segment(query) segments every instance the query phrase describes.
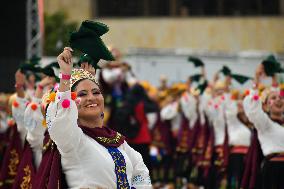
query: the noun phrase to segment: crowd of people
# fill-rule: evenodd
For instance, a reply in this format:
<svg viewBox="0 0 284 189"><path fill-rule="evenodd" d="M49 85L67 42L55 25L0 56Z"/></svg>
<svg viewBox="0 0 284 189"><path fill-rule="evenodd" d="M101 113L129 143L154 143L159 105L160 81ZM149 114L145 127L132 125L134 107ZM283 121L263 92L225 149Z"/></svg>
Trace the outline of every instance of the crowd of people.
<svg viewBox="0 0 284 189"><path fill-rule="evenodd" d="M284 84L278 81L277 76L282 70L280 62L272 55L261 62L256 69L254 78L234 74L226 65L218 71L212 81L207 80L205 64L198 58L190 56L189 61L201 70L199 73L188 77L187 81L168 85L166 76L161 77L161 86L155 87L148 82L139 80L128 64L122 61L121 55L117 49L108 50L100 39L95 41L108 30L104 24L85 21L77 32L71 36L71 47L65 47L62 53L57 57L57 61L43 68L37 63L41 60L35 58L20 66L15 75L15 94L1 94L0 151L0 188L49 188L139 188L240 189L284 189L284 129L283 125L284 101ZM250 78L254 84L246 90L233 88L232 79L244 84ZM72 55L74 48L84 52L77 64L74 63ZM102 66L97 65L99 58L109 61ZM261 83L264 79L272 81L269 85ZM60 75L56 75L53 69L59 69ZM90 36L95 42L90 44ZM97 35L91 35L93 31Z"/></svg>

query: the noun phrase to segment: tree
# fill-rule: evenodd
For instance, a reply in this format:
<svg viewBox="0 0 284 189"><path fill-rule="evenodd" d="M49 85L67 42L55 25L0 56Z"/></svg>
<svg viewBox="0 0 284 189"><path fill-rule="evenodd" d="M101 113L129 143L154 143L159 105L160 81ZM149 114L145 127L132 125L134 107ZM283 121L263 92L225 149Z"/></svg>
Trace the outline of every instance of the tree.
<svg viewBox="0 0 284 189"><path fill-rule="evenodd" d="M56 56L61 52L63 47L69 45L69 41L68 43L69 37L71 32L76 30L77 24L78 23L72 22L68 22L66 21L67 15L63 12L57 12L49 16L47 13L44 17L45 28L44 49L44 55L47 56Z"/></svg>

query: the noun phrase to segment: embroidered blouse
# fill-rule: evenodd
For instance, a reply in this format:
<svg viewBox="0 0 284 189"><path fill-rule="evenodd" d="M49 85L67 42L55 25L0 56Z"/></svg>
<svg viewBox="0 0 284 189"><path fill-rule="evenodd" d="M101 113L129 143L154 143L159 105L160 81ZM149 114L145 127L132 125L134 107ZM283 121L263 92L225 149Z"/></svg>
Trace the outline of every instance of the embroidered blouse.
<svg viewBox="0 0 284 189"><path fill-rule="evenodd" d="M284 127L275 122L270 119L268 115L264 112L262 108L262 104L261 100L256 100L252 97L258 93L252 90L250 94L244 99L243 103L245 112L248 118L254 125L257 130L258 134L258 136L262 150L264 155L268 155L272 153L275 153L284 152Z"/></svg>
<svg viewBox="0 0 284 189"><path fill-rule="evenodd" d="M77 123L78 115L78 111L75 103L71 99L71 94L70 90L65 92L57 92L56 100L49 105L47 112L46 119L49 133L51 138L56 144L61 156L61 160L62 168L65 174L68 186L71 188L117 188L117 182L128 182L130 187L141 188L152 188L148 170L144 163L141 155L133 149L125 142L117 148L107 148L98 143L97 141L83 133L82 129L78 127ZM126 169L127 181L121 179L117 176L119 171L124 171L123 167L119 167L120 163L119 162L125 161ZM71 103L69 108L62 108L61 104L64 99L69 99ZM114 154L120 154L119 158ZM121 160L122 157L125 160Z"/></svg>
<svg viewBox="0 0 284 189"><path fill-rule="evenodd" d="M228 101L226 104L226 112L225 110L227 124L228 128L229 140L229 144L235 146L247 146L247 148L250 144L251 138L251 131L241 122L240 121L237 116L238 110L237 106L237 102L234 100L228 100Z"/></svg>

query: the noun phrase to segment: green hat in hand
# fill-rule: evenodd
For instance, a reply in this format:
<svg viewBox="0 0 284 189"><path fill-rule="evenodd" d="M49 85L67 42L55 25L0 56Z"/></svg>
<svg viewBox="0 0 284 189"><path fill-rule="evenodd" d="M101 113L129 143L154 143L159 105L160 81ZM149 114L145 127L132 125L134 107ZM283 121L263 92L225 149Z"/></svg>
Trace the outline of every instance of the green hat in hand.
<svg viewBox="0 0 284 189"><path fill-rule="evenodd" d="M188 61L193 63L195 67L203 67L204 65L204 64L201 59L200 59L196 57L190 56L188 59Z"/></svg>
<svg viewBox="0 0 284 189"><path fill-rule="evenodd" d="M191 76L190 77L191 81L194 82L199 82L199 81L203 76L200 74L195 74Z"/></svg>
<svg viewBox="0 0 284 189"><path fill-rule="evenodd" d="M100 37L104 34L108 32L109 30L108 26L102 23L87 20L83 22L82 23L78 31L71 33L70 40L69 40L71 48L76 49L90 56L93 60L92 66L96 67L95 65L97 64L100 59L112 61L114 60L114 58Z"/></svg>
<svg viewBox="0 0 284 189"><path fill-rule="evenodd" d="M262 63L264 67L265 74L268 76L272 76L276 73L280 73L284 71L281 67L281 63L277 61L274 55L269 55L266 59L262 61Z"/></svg>
<svg viewBox="0 0 284 189"><path fill-rule="evenodd" d="M231 73L233 72L226 66L223 66L221 70L219 71L222 73L226 76L230 76L239 83L242 84L243 84L249 80L253 78L246 76L238 74Z"/></svg>

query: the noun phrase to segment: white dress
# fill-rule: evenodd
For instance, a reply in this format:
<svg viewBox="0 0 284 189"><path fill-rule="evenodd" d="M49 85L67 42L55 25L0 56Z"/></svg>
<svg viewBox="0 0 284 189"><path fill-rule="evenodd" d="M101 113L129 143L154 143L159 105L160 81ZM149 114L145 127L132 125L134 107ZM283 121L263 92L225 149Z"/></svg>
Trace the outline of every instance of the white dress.
<svg viewBox="0 0 284 189"><path fill-rule="evenodd" d="M255 91L251 91L250 95L247 96L244 100L243 104L245 112L248 118L254 125L257 130L260 143L263 153L266 156L273 153L283 153L284 151L284 127L275 122L271 120L267 114L263 111L262 107L262 103L260 99L258 100L254 100L253 97L256 93Z"/></svg>
<svg viewBox="0 0 284 189"><path fill-rule="evenodd" d="M77 126L78 112L75 102L71 100L71 94L70 90L65 92L57 92L56 101L52 103L48 106L46 118L48 127L48 131L52 140L56 143L58 149L61 155L61 162L63 170L66 176L67 183L70 188L104 188L113 189L117 187L117 180L115 172L115 165L111 155L105 147L100 144L95 140L84 134L80 127ZM128 182L130 187L141 188L152 188L148 170L143 161L142 156L128 145L126 141L117 148L122 154L125 160L126 166L126 173ZM61 104L64 99L70 99L71 103L69 108L62 108Z"/></svg>

